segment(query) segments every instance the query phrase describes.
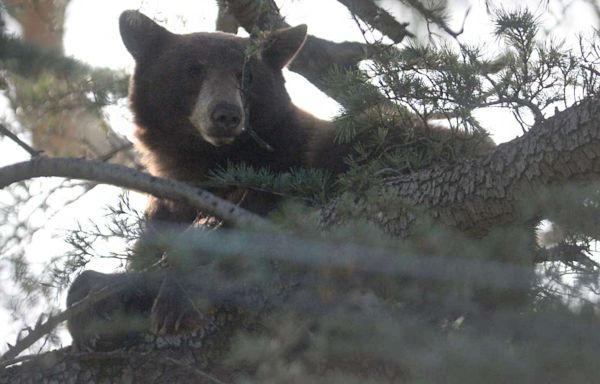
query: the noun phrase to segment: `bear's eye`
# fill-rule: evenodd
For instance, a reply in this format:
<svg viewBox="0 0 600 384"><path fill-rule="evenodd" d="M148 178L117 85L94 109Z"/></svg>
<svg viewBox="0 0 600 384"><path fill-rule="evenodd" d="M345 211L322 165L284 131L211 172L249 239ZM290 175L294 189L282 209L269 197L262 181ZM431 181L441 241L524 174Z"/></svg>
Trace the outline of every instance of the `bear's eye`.
<svg viewBox="0 0 600 384"><path fill-rule="evenodd" d="M199 63L193 63L188 66L187 70L189 75L193 77L201 77L204 75L205 69L203 65Z"/></svg>

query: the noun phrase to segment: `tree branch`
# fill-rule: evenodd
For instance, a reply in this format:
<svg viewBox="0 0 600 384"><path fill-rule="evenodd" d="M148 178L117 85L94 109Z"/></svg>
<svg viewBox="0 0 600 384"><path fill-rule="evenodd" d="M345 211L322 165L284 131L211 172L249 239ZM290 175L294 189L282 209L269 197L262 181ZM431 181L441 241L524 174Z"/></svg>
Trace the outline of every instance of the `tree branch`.
<svg viewBox="0 0 600 384"><path fill-rule="evenodd" d="M342 4L352 13L371 26L390 38L393 42L397 44L403 41L405 37L415 37L412 33L407 30L408 23L400 23L391 15L386 11L378 6L370 0L337 0Z"/></svg>
<svg viewBox="0 0 600 384"><path fill-rule="evenodd" d="M225 222L240 226L269 226L267 221L229 202L215 196L210 193L181 182L168 179L163 179L120 165L108 164L102 161L71 158L50 158L41 156L28 161L19 163L0 168L0 189L13 183L37 177L62 177L80 179L104 183L148 193L160 198L165 198L182 201L207 213L223 219Z"/></svg>
<svg viewBox="0 0 600 384"><path fill-rule="evenodd" d="M309 35L302 49L289 66L289 69L303 76L330 97L337 100L337 92L330 87L327 80L328 75L337 69L345 71L358 70L358 64L369 56L371 48L367 45L356 42L335 43ZM226 0L227 12L234 16L241 26L250 33L258 29L264 31L289 27L281 15L274 1L244 0Z"/></svg>
<svg viewBox="0 0 600 384"><path fill-rule="evenodd" d="M7 127L0 123L0 134L9 138L10 139L27 152L33 157L39 156L43 151L36 150L29 145L23 141L16 135L10 131Z"/></svg>
<svg viewBox="0 0 600 384"><path fill-rule="evenodd" d="M463 33L463 29L456 31L452 30L448 25L444 16L439 9L428 8L421 0L406 0L406 3L419 13L428 23L432 23L436 25L451 36L456 37Z"/></svg>
<svg viewBox="0 0 600 384"><path fill-rule="evenodd" d="M333 202L322 210L323 224L330 225L340 220L351 210L351 217L368 217L395 235L406 236L415 223L416 217L411 211L416 206L429 212L432 218L452 227L480 235L487 233L492 227L536 219L543 211L543 207L529 205L526 213L523 209L524 201L535 202L537 197L544 189L575 181L591 181L599 179L600 161L600 99L590 98L561 112L550 118L535 124L533 128L521 137L500 145L492 154L480 161L465 161L453 166L439 166L407 175L388 177L383 181L385 193L404 202L407 208L398 207L394 212L367 212L361 202L349 209L345 209L343 215L338 210L337 203Z"/></svg>

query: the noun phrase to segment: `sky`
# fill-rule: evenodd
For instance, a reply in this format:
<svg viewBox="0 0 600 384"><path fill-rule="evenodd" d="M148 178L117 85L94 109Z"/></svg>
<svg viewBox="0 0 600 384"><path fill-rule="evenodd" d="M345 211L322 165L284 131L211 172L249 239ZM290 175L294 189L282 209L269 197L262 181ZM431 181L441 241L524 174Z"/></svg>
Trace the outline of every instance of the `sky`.
<svg viewBox="0 0 600 384"><path fill-rule="evenodd" d="M101 1L73 0L68 8L65 29L65 53L95 66L103 66L132 72L133 60L123 46L118 30L118 17L124 9L138 9L174 32L182 33L213 30L217 12L215 0L194 1L184 0L107 0ZM302 23L308 24L310 34L333 41L355 40L362 41L362 37L346 9L335 0L283 0L278 3L289 24L294 25ZM39 255L48 254L49 248L55 255L67 249L64 239L67 230L73 228L73 217L82 223L101 219L105 212L102 208L108 204L116 202L120 189L102 186L96 188L76 204L70 206L50 221L47 230L39 234L29 248L30 259L43 266ZM327 97L299 75L287 71L286 76L288 89L295 104L322 118L329 119L339 113L339 105ZM558 19L562 22L560 28L551 28L557 36L574 36L578 32L585 32L591 29L594 20L590 7L577 1L566 13L557 8L538 11L539 16L546 25L553 26ZM492 29L485 11L483 0L472 0L473 5L465 22L465 33L458 38L463 42L484 44L492 51L498 47L498 42L492 35ZM520 135L521 129L514 123L510 112L498 109L490 109L479 112L477 116L498 144ZM106 109L109 121L115 130L131 138L133 127L126 103L122 102L119 106ZM2 142L0 165L27 159L27 154L10 143ZM450 21L455 29L460 29L467 7L467 1L455 2L456 17ZM0 329L0 340L13 341L18 324ZM116 266L101 262L90 265L92 269L109 271ZM136 207L142 210L146 197L134 193L133 200ZM404 11L396 6L393 0L388 0L386 4L393 13L401 16ZM0 98L0 116L11 117L4 99ZM11 325L10 314L0 311L0 322ZM526 1L501 1L504 7L518 6ZM531 0L534 10L546 1Z"/></svg>

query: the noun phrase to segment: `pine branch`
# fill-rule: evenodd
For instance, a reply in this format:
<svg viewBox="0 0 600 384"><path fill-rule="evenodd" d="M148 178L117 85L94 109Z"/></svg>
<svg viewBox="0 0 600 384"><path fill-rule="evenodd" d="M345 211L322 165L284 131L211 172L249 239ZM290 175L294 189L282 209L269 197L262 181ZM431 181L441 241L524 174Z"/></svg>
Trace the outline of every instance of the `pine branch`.
<svg viewBox="0 0 600 384"><path fill-rule="evenodd" d="M463 33L463 29L456 31L450 28L450 27L447 23L446 19L439 9L428 8L421 0L402 0L405 2L418 12L428 23L432 23L436 25L451 36L456 37Z"/></svg>
<svg viewBox="0 0 600 384"><path fill-rule="evenodd" d="M90 292L85 298L79 301L69 308L55 315L51 316L44 322L40 322L24 337L19 339L15 345L11 346L0 358L0 369L19 362L16 358L22 352L34 344L34 343L48 334L60 324L71 317L81 313L96 304L116 294L127 285L125 280L119 283L104 287L97 291Z"/></svg>

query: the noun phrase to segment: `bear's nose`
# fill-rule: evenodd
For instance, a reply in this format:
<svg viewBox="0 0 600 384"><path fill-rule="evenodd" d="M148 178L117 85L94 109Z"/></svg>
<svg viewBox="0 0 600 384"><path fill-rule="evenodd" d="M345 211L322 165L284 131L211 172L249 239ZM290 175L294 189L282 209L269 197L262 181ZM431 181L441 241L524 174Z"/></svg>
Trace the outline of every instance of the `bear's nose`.
<svg viewBox="0 0 600 384"><path fill-rule="evenodd" d="M225 131L233 130L238 127L241 122L242 118L242 112L240 107L234 104L228 103L218 103L215 107L211 115L212 122L216 125L215 126Z"/></svg>

